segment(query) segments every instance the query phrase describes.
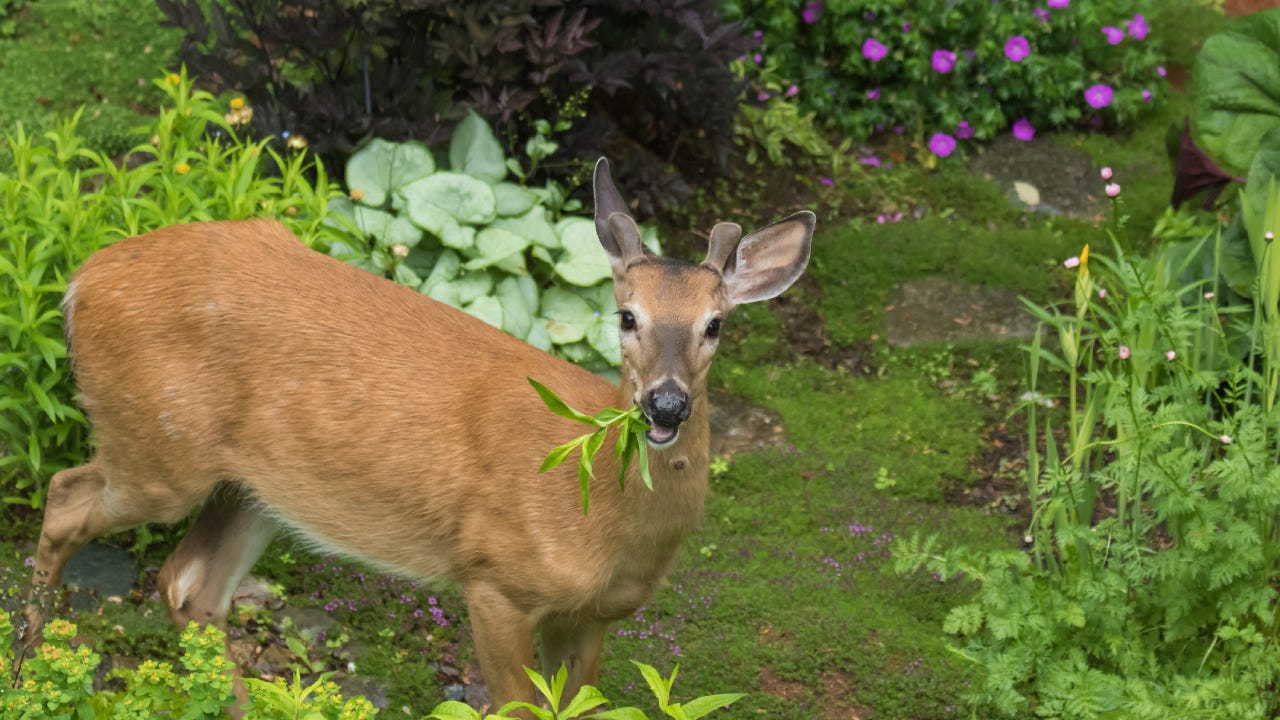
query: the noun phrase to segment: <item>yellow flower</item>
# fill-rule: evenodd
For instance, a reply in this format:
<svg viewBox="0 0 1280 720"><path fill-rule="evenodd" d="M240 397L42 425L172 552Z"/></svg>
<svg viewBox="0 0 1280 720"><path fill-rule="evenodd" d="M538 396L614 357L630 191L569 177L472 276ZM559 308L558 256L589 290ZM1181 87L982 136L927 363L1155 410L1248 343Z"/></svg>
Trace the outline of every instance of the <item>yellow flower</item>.
<svg viewBox="0 0 1280 720"><path fill-rule="evenodd" d="M175 167L175 171L179 174L187 174L190 170L190 166L186 163L178 163Z"/></svg>
<svg viewBox="0 0 1280 720"><path fill-rule="evenodd" d="M180 76L174 73L171 73L166 76L165 81L169 84L173 85L177 85L180 81Z"/></svg>
<svg viewBox="0 0 1280 720"><path fill-rule="evenodd" d="M231 109L238 109L244 106L245 102L243 98L238 97L231 100L230 105Z"/></svg>
<svg viewBox="0 0 1280 720"><path fill-rule="evenodd" d="M1083 271L1087 266L1089 247L1087 243L1083 248L1080 257L1080 266Z"/></svg>
<svg viewBox="0 0 1280 720"><path fill-rule="evenodd" d="M303 136L295 134L289 137L287 144L290 149L298 150L307 148L308 142Z"/></svg>

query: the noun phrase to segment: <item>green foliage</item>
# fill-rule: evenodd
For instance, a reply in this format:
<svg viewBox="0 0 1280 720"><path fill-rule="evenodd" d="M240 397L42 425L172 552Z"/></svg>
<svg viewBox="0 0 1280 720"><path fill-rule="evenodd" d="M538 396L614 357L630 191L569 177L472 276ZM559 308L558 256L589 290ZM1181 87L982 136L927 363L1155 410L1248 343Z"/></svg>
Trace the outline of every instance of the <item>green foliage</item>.
<svg viewBox="0 0 1280 720"><path fill-rule="evenodd" d="M1250 348L1243 359L1228 350L1231 333L1222 325L1233 309L1219 305L1217 272L1181 280L1195 254L1163 249L1149 260L1131 258L1117 241L1112 258L1081 253L1073 303L1067 312L1033 306L1056 344L1037 336L1030 346L1028 418L1029 447L1043 437L1044 453L1030 453L1026 490L1037 506L1026 534L1031 552L970 553L962 548L940 551L937 537L915 538L895 548L899 571L923 567L948 577L962 573L982 583L972 601L952 610L943 627L966 638L961 652L987 671L967 699L979 707L1005 714L1060 718L1270 718L1280 710L1280 661L1274 629L1278 606L1275 580L1280 574L1280 529L1274 510L1280 499L1280 474L1273 461L1280 449L1280 413L1275 406L1280 369L1274 313L1251 313ZM1043 372L1067 376L1066 420L1042 419L1036 396ZM1258 278L1264 293L1272 281Z"/></svg>
<svg viewBox="0 0 1280 720"><path fill-rule="evenodd" d="M448 701L437 706L426 720L509 720L508 712L524 710L530 713L538 720L569 720L586 717L602 720L647 720L649 716L637 707L622 707L596 712L592 711L608 702L604 695L592 685L583 686L562 710L564 688L567 683L567 672L563 664L555 675L548 679L526 667L525 671L539 693L553 709L548 709L524 702L507 703L495 714L485 715L460 702ZM670 678L663 678L655 668L643 663L631 661L641 672L656 699L662 714L674 720L697 720L718 709L727 706L746 696L741 694L720 694L700 697L683 704L671 702L671 692L679 667L674 668Z"/></svg>
<svg viewBox="0 0 1280 720"><path fill-rule="evenodd" d="M619 483L624 486L626 473L637 453L641 476L647 488L652 491L653 485L648 462L646 432L651 429L639 408L634 406L626 411L606 407L594 416L589 416L571 408L552 391L531 378L527 379L553 414L593 426L598 429L552 449L538 471L545 472L562 464L575 449L581 450L578 473L584 516L588 511L588 490L590 481L594 479L594 455L603 447L609 428L618 427L615 455L619 462Z"/></svg>
<svg viewBox="0 0 1280 720"><path fill-rule="evenodd" d="M1166 87L1156 70L1163 57L1156 26L1149 37L1138 40L1131 31L1120 44L1110 44L1101 28L1109 26L1124 32L1136 14L1151 18L1154 4L1146 0L1072 0L1067 8L1046 10L1043 2L1029 0L959 3L949 0L923 0L905 5L897 0L864 0L822 3L805 0L733 0L725 5L727 16L756 32L757 47L750 54L751 62L771 67L797 84L796 98L806 110L829 119L856 140L897 125L923 139L939 132L954 135L963 121L978 139L990 138L1022 117L1038 128L1080 125L1095 118L1109 124L1127 123L1146 107L1145 90L1158 97ZM1095 110L1085 100L1086 87L1106 84L1115 91L1107 106ZM1017 62L1006 55L1006 42L1015 37L1025 38L1030 53ZM933 62L935 51L952 52L950 70L942 73ZM881 59L863 49L868 41L879 42L886 51Z"/></svg>
<svg viewBox="0 0 1280 720"><path fill-rule="evenodd" d="M20 123L7 138L12 162L0 167L0 355L9 371L0 377L0 438L0 488L5 502L41 506L45 481L54 471L80 463L87 453L85 420L75 406L63 335L60 301L72 272L94 251L116 240L172 224L200 220L276 216L308 242L326 246L338 233L323 223L329 198L336 193L321 167L303 153L279 153L269 140L244 141L211 94L194 90L184 75L173 74L155 83L168 99L149 127L140 129L127 163L87 146L78 132L79 114L39 138L28 135Z"/></svg>
<svg viewBox="0 0 1280 720"><path fill-rule="evenodd" d="M435 299L461 309L529 343L598 372L607 372L620 363L611 270L597 238L593 220L573 213L582 206L553 181L537 188L506 181L509 170L520 165L506 156L488 124L473 112L457 128L448 146L449 170L442 167L423 144L372 140L349 160L345 176L352 196L332 201L333 223L350 229L356 240L332 243L329 253L355 265L390 278ZM655 230L642 228L647 246L659 250ZM529 147L531 161L543 159L548 148Z"/></svg>
<svg viewBox="0 0 1280 720"><path fill-rule="evenodd" d="M735 144L744 149L744 158L748 164L753 166L760 162L762 152L771 164L783 166L795 164L792 154L798 151L808 160L828 160L836 162L847 153L852 141L847 138L838 149L830 143L816 119L816 112L804 112L794 96L798 91L798 85L789 84L772 72L774 61L770 59L768 66L762 67L752 63L745 56L732 62L735 73L740 77L751 79L749 91L754 93L754 102L744 94L739 99L738 111L734 123Z"/></svg>

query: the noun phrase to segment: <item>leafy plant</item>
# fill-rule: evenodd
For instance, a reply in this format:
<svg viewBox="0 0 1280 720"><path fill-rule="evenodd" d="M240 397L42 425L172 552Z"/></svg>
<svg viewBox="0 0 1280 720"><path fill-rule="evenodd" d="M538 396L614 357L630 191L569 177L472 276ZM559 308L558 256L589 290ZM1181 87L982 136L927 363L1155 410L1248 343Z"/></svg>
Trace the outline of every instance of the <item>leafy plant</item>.
<svg viewBox="0 0 1280 720"><path fill-rule="evenodd" d="M606 145L632 186L645 185L642 201L670 203L689 190L686 182L636 183L640 178L663 178L673 163L683 176L724 165L730 151L736 81L727 65L746 45L736 26L720 21L716 0L632 0L581 5L560 0L486 0L464 3L320 0L158 0L170 23L188 32L181 57L199 76L231 83L260 109L253 121L262 132L304 134L325 157L345 156L369 135L395 141L415 139L434 147L444 141L469 107L513 136L512 148L530 139L531 126L512 124L521 117L548 118L585 87L593 89L586 101L586 121L573 132L557 136L569 158L594 159Z"/></svg>
<svg viewBox="0 0 1280 720"><path fill-rule="evenodd" d="M584 516L588 511L588 490L590 481L595 479L593 467L595 454L604 446L610 428L618 428L614 453L619 462L619 483L624 486L626 473L634 457L638 454L641 477L648 489L652 491L653 487L648 461L646 432L651 429L638 406L625 411L607 407L594 416L589 416L571 408L551 390L531 378L527 378L548 408L557 415L598 428L553 449L539 468L539 472L545 472L562 464L575 449L580 449L578 473Z"/></svg>
<svg viewBox="0 0 1280 720"><path fill-rule="evenodd" d="M0 355L9 371L0 376L0 458L0 483L5 503L41 506L45 481L55 471L82 462L87 453L85 420L73 402L73 387L67 366L60 303L71 273L94 251L116 240L168 225L199 220L275 215L307 242L325 247L339 232L324 223L328 199L336 194L321 166L304 153L276 150L269 140L249 141L238 136L238 125L209 93L194 90L185 75L172 74L156 83L167 99L151 126L140 130L128 163L86 146L78 131L79 113L39 139L29 136L20 123L7 138L12 162L0 168Z"/></svg>
<svg viewBox="0 0 1280 720"><path fill-rule="evenodd" d="M516 710L526 710L539 720L570 720L583 717L596 718L600 720L647 720L648 716L640 708L624 707L596 712L591 711L609 701L593 686L583 686L563 710L559 710L567 680L567 671L563 665L549 681L527 667L525 671L539 692L548 702L552 710L522 702L513 702L503 706L496 714L484 715L461 702L451 701L439 704L427 718L434 720L509 720L507 713ZM658 702L659 708L663 715L678 720L697 720L742 698L744 694L720 694L700 697L683 704L671 702L671 689L679 670L678 665L666 679L653 667L639 662L631 661L641 672Z"/></svg>
<svg viewBox="0 0 1280 720"><path fill-rule="evenodd" d="M726 15L754 31L757 45L747 59L795 82L794 97L806 111L827 119L857 141L887 129L911 133L920 146L937 133L948 136L952 150L957 139L988 139L1021 119L1030 128L1073 126L1090 122L1121 124L1138 115L1165 87L1157 72L1162 55L1157 38L1148 36L1147 20L1155 6L1144 0L1107 1L1085 0L1049 4L1027 0L1012 0L995 3L958 3L951 0L923 0L905 5L895 0L860 0L842 3L801 0L732 0L724 4Z"/></svg>
<svg viewBox="0 0 1280 720"><path fill-rule="evenodd" d="M1026 535L1030 550L972 553L963 548L941 549L936 536L894 545L900 571L923 567L950 578L962 573L980 583L973 600L950 611L943 630L966 638L960 652L987 672L967 698L975 706L1007 714L1059 718L1270 718L1280 711L1276 578L1280 577L1280 529L1274 510L1280 499L1280 475L1273 460L1280 449L1280 414L1274 406L1280 379L1276 323L1267 311L1252 313L1251 346L1243 359L1228 351L1216 271L1182 282L1191 255L1163 248L1147 261L1125 253L1118 223L1112 229L1112 257L1081 252L1072 305L1066 312L1032 306L1050 333L1036 336L1030 345L1027 493L1036 506ZM1038 401L1042 371L1066 375L1065 421L1042 417ZM1265 268L1256 281L1267 298L1277 287ZM1273 195L1265 217L1276 227L1280 195Z"/></svg>
<svg viewBox="0 0 1280 720"><path fill-rule="evenodd" d="M351 199L335 199L330 206L334 225L350 229L356 239L332 243L329 253L353 264L383 275L435 299L461 309L532 344L602 373L620 364L610 266L599 245L593 220L571 213L582 206L553 181L535 188L506 181L512 164L486 122L473 112L456 128L448 148L449 169L439 168L433 155L423 144L372 140L351 158L345 171ZM657 250L658 242L653 228L644 228L645 243Z"/></svg>

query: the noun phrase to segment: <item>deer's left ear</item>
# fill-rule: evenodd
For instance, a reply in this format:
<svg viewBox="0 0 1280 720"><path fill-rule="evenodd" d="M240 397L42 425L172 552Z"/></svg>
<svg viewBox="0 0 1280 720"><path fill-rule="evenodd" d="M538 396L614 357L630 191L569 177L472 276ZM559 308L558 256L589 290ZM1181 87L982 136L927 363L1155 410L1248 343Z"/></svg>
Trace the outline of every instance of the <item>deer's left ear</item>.
<svg viewBox="0 0 1280 720"><path fill-rule="evenodd" d="M600 243L606 252L615 275L624 272L627 265L639 259L650 259L657 256L643 244L640 232L625 203L612 180L608 161L601 157L595 167L593 184L595 203L595 223Z"/></svg>
<svg viewBox="0 0 1280 720"><path fill-rule="evenodd" d="M729 224L720 224L713 228L708 256L703 265L718 271L722 275L730 300L736 305L766 300L781 294L798 279L806 267L810 256L811 240L816 221L815 213L803 211L757 230L738 240L739 229Z"/></svg>

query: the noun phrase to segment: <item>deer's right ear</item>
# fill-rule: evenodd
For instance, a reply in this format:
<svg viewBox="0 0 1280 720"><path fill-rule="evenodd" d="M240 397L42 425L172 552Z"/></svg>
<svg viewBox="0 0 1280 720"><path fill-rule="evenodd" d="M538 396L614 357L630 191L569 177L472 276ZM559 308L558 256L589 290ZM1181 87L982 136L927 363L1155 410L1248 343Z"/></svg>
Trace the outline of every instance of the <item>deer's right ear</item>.
<svg viewBox="0 0 1280 720"><path fill-rule="evenodd" d="M721 273L731 302L737 305L765 300L777 296L793 284L803 272L809 260L812 234L817 219L813 212L801 211L739 239L741 229L732 223L720 223L713 229L707 260L702 264Z"/></svg>
<svg viewBox="0 0 1280 720"><path fill-rule="evenodd" d="M654 253L642 244L639 230L626 205L612 181L609 164L606 158L601 157L595 166L593 186L595 203L595 224L600 242L607 254L615 274L621 272L633 261L644 258L655 257Z"/></svg>

